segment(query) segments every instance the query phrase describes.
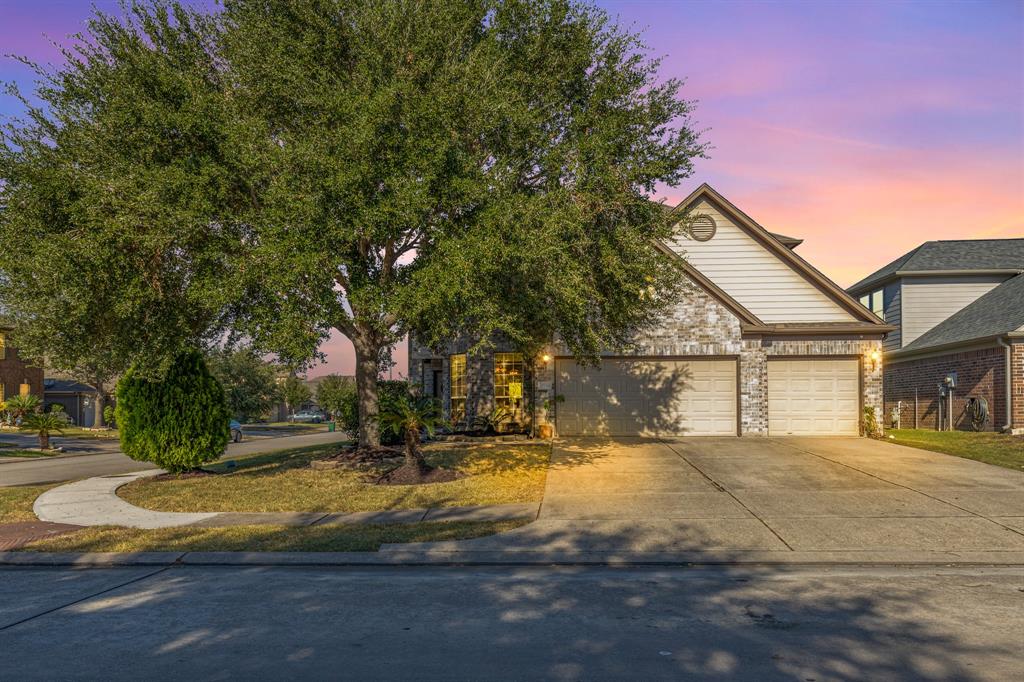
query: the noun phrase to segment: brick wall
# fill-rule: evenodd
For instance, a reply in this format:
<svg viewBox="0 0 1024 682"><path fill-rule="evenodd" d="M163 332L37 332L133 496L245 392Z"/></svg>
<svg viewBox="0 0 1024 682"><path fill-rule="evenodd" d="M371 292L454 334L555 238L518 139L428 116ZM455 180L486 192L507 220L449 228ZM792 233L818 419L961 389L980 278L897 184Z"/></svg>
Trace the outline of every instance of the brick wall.
<svg viewBox="0 0 1024 682"><path fill-rule="evenodd" d="M1024 430L1024 342L1017 342L1012 345L1011 368L1011 380L1012 428L1016 430Z"/></svg>
<svg viewBox="0 0 1024 682"><path fill-rule="evenodd" d="M43 397L43 369L27 365L19 356L16 349L8 345L4 354L4 359L0 359L0 382L4 389L3 396L9 397L19 393L21 384L27 382L30 386L32 394Z"/></svg>
<svg viewBox="0 0 1024 682"><path fill-rule="evenodd" d="M964 411L969 397L983 397L988 401L990 418L985 430L998 430L1005 425L1005 349L997 347L887 364L885 379L885 418L888 425L892 411L902 400L901 419L903 428L914 428L914 412L915 388L918 396L917 427L932 429L937 428L939 409L939 385L950 372L957 372L957 388L954 392L953 413L955 427L961 429L970 428ZM1020 357L1024 360L1024 350Z"/></svg>

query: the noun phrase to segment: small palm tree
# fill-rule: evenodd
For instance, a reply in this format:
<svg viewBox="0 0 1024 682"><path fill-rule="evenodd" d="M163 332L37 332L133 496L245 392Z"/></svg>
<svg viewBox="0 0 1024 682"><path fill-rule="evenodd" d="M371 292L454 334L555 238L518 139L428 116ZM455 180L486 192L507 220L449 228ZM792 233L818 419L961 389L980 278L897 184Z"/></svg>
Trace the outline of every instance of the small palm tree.
<svg viewBox="0 0 1024 682"><path fill-rule="evenodd" d="M489 412L480 414L475 417L472 422L474 429L486 433L498 433L502 425L512 419L513 415L512 411L503 406L497 406Z"/></svg>
<svg viewBox="0 0 1024 682"><path fill-rule="evenodd" d="M424 429L431 437L443 422L443 416L438 402L431 398L414 398L410 396L405 396L383 402L378 418L382 429L393 433L404 439L405 457L405 466L424 471L428 469L420 449L420 432Z"/></svg>
<svg viewBox="0 0 1024 682"><path fill-rule="evenodd" d="M32 412L25 416L21 429L38 434L40 450L49 450L49 438L52 433L63 435L63 429L67 424L66 416L61 412Z"/></svg>
<svg viewBox="0 0 1024 682"><path fill-rule="evenodd" d="M24 418L25 416L38 411L41 406L41 401L37 396L30 394L24 395L15 395L6 400L5 406L6 410L10 412L13 419Z"/></svg>

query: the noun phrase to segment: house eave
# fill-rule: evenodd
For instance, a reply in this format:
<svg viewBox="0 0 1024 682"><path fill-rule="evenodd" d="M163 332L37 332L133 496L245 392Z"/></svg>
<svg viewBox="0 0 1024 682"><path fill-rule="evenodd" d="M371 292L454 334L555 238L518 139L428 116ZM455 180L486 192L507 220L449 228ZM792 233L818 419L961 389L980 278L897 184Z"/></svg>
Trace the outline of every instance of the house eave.
<svg viewBox="0 0 1024 682"><path fill-rule="evenodd" d="M891 325L867 323L833 324L814 324L784 323L782 324L741 324L741 330L744 336L839 336L858 335L866 338L871 337L881 339L886 334L896 329Z"/></svg>
<svg viewBox="0 0 1024 682"><path fill-rule="evenodd" d="M1005 339L1023 338L1024 334L1019 334L1015 332L992 335L920 348L910 349L904 348L886 352L885 357L894 361L899 361L911 359L918 359L930 356L944 355L954 352L964 352L998 346L998 340Z"/></svg>

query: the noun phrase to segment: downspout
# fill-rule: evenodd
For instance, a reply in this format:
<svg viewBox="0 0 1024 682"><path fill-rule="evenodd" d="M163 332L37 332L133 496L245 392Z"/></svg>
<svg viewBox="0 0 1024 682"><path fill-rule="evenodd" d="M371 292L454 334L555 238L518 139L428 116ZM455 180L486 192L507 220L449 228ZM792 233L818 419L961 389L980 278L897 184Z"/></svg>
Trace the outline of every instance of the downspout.
<svg viewBox="0 0 1024 682"><path fill-rule="evenodd" d="M1012 346L1002 338L998 338L997 343L1004 348L1005 360L1004 380L1005 390L1005 404L1006 410L1004 431L1010 432L1013 428L1012 421L1012 383L1011 379L1012 361Z"/></svg>

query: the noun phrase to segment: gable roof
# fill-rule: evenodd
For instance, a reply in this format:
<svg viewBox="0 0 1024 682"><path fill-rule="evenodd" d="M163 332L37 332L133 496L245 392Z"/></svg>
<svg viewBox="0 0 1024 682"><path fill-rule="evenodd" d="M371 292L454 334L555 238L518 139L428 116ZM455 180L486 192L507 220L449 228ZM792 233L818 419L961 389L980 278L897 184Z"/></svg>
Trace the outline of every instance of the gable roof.
<svg viewBox="0 0 1024 682"><path fill-rule="evenodd" d="M867 289L904 274L946 273L969 272L979 274L1013 274L1024 271L1024 238L1008 239L944 240L926 242L890 263L848 288L851 294L860 295Z"/></svg>
<svg viewBox="0 0 1024 682"><path fill-rule="evenodd" d="M912 353L917 351L1003 336L1018 330L1024 325L1024 274L1012 277L934 327L894 354Z"/></svg>
<svg viewBox="0 0 1024 682"><path fill-rule="evenodd" d="M730 202L707 183L703 183L677 206L673 211L685 210L700 200L707 201L732 220L739 228L790 267L820 291L859 321L870 324L878 331L883 332L891 329L838 285L795 253L784 240L784 236L771 233Z"/></svg>

